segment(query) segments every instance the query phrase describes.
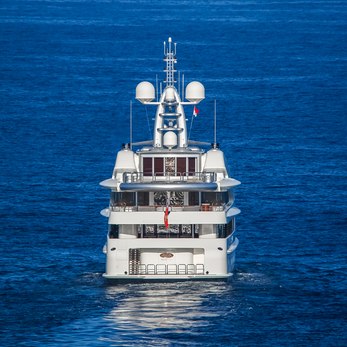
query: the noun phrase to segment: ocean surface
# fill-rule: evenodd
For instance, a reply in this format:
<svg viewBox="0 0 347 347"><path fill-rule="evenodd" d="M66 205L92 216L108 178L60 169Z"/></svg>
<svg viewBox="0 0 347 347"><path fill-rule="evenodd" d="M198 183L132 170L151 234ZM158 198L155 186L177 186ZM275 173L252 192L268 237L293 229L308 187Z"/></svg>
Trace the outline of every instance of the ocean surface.
<svg viewBox="0 0 347 347"><path fill-rule="evenodd" d="M342 0L259 0L229 1L41 0L1 0L0 8L0 346L347 346L347 111L347 2ZM234 277L227 282L136 283L108 284L102 277L106 260L101 250L106 240L107 220L98 213L108 205L109 194L97 184L111 176L116 154L123 142L129 142L129 102L133 99L134 141L148 140L152 137L145 110L134 98L136 84L143 80L163 79L162 44L170 35L177 44L178 67L187 82L198 80L205 84L207 98L199 106L200 114L194 121L191 139L213 142L213 102L217 100L217 139L227 158L231 176L243 182L236 194L236 206L243 210L238 220L237 236L240 240ZM147 109L151 124L155 109Z"/></svg>

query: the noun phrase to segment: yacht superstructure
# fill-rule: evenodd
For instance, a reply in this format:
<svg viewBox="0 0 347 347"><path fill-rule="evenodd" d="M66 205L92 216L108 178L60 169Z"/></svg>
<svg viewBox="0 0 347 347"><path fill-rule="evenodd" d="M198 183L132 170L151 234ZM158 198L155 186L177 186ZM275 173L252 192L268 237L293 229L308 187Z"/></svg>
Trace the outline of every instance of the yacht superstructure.
<svg viewBox="0 0 347 347"><path fill-rule="evenodd" d="M166 77L165 86L156 102L156 88L150 83L145 81L138 84L136 88L136 99L145 105L157 106L154 129L153 140L137 143L124 145L117 155L112 177L99 184L111 190L110 206L100 212L108 218L109 228L104 252L106 256L106 270L104 277L110 279L141 280L164 279L222 279L231 277L235 261L235 251L238 245L238 239L234 236L235 228L235 217L241 211L233 205L234 201L233 188L241 183L229 176L225 164L224 155L215 141L209 150L204 149L206 143L189 141L184 106L192 105L196 114L196 105L206 97L204 87L200 82L194 81L188 84L185 90L185 101L182 100L175 82L176 46L169 37L168 44L164 43L164 56ZM135 146L143 146L135 151Z"/></svg>

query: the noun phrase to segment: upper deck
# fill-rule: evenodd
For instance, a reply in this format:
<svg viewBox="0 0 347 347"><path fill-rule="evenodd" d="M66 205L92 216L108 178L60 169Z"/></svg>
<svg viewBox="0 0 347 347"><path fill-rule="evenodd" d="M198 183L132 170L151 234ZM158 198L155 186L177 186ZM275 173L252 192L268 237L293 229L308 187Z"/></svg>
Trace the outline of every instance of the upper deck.
<svg viewBox="0 0 347 347"><path fill-rule="evenodd" d="M143 190L152 191L193 191L226 190L239 184L241 182L228 177L223 152L217 148L213 148L206 152L201 151L194 153L187 151L175 151L169 152L160 150L144 152L134 152L128 148L126 148L118 152L112 178L101 182L102 186L109 188L115 191L139 191Z"/></svg>
<svg viewBox="0 0 347 347"><path fill-rule="evenodd" d="M136 99L143 104L157 106L153 132L153 139L136 144L144 146L133 152L134 144L130 143L118 152L112 178L101 182L101 185L115 191L224 191L239 184L239 181L229 178L225 163L224 154L219 148L216 139L208 151L201 147L209 144L190 140L184 107L190 104L193 108L192 122L198 112L195 106L205 98L205 88L200 82L194 81L189 83L185 90L176 89L175 84L176 45L172 46L172 42L169 38L169 45L164 50L166 66L166 74L165 87L161 92L160 98L152 83L145 81L139 83L136 88Z"/></svg>

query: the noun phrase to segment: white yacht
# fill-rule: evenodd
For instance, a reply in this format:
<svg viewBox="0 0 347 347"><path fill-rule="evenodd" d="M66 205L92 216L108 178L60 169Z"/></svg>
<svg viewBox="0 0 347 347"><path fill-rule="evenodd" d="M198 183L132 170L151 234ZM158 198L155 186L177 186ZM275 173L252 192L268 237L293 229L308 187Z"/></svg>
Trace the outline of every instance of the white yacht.
<svg viewBox="0 0 347 347"><path fill-rule="evenodd" d="M194 110L192 117L198 112L196 105L205 98L205 90L203 85L196 81L190 82L184 89L184 82L175 82L176 46L169 37L168 43L164 43L164 57L166 78L159 91L150 83L145 81L138 84L136 88L136 99L143 104L156 106L153 140L127 144L118 152L112 176L99 184L111 190L110 206L100 212L108 219L108 229L107 242L103 249L106 256L106 271L103 276L108 279L145 280L160 280L225 279L231 276L233 271L238 240L234 235L235 229L235 217L241 211L233 205L234 201L233 188L241 183L235 179L230 178L225 163L224 155L214 138L213 144L189 140L186 117L183 106L188 106Z"/></svg>

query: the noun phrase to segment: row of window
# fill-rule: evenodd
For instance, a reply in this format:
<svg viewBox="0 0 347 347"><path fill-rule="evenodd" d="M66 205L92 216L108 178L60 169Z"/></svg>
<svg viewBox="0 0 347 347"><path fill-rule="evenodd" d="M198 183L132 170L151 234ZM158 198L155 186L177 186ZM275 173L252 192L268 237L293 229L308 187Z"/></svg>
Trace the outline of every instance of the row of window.
<svg viewBox="0 0 347 347"><path fill-rule="evenodd" d="M188 173L192 176L196 171L196 157L143 157L143 161L142 170L144 176L163 175L161 176L170 175L174 175L179 176Z"/></svg>
<svg viewBox="0 0 347 347"><path fill-rule="evenodd" d="M167 201L169 199L168 205L173 206L198 206L202 204L207 204L220 206L229 202L233 202L234 198L232 192L168 192L157 192L111 192L111 206L142 206L167 205Z"/></svg>

